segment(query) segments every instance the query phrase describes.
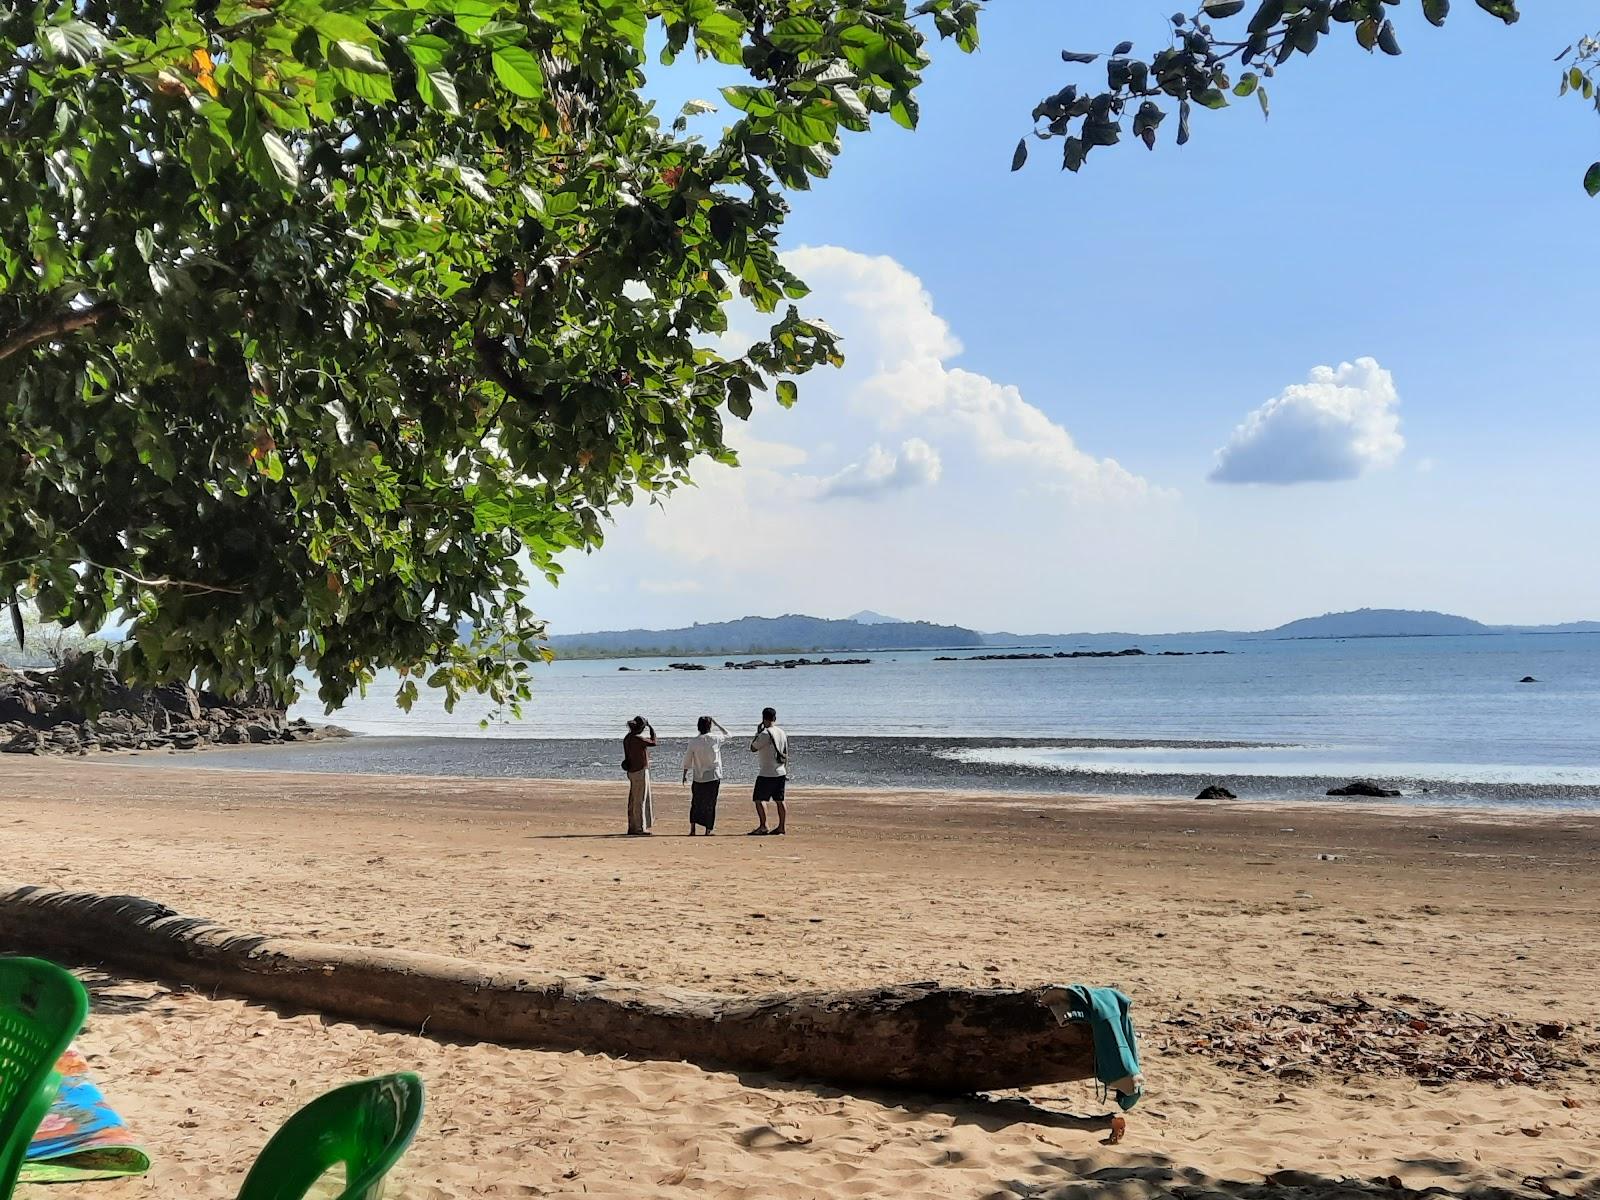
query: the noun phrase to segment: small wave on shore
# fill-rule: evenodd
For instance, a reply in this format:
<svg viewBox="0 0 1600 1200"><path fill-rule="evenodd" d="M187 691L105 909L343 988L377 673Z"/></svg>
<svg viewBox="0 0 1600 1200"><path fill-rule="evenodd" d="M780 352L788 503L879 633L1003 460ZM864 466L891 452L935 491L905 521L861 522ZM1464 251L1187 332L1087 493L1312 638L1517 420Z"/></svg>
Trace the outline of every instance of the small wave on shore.
<svg viewBox="0 0 1600 1200"><path fill-rule="evenodd" d="M1600 789L1600 765L1541 765L1392 761L1348 747L1285 745L1095 747L1095 746L962 746L940 751L939 755L962 763L1021 767L1083 775L1148 776L1221 776L1241 778L1311 779L1380 777L1449 785L1552 786Z"/></svg>

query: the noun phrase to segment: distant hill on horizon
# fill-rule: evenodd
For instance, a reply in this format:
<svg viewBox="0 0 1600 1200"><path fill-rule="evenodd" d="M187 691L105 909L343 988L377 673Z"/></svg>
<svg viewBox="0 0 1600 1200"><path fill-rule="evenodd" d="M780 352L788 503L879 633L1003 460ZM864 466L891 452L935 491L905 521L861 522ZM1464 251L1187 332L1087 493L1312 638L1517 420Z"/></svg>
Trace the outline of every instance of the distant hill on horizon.
<svg viewBox="0 0 1600 1200"><path fill-rule="evenodd" d="M850 615L845 619L866 625L899 624L907 623L901 618L889 616L872 610L865 609Z"/></svg>
<svg viewBox="0 0 1600 1200"><path fill-rule="evenodd" d="M1080 641L1135 643L1138 639L1218 637L1250 637L1284 639L1313 639L1591 632L1600 633L1600 621L1580 621L1549 625L1489 625L1463 616L1427 610L1365 608L1298 619L1265 631L1213 630L1152 634L1122 632L1035 634L981 632L967 627L897 620L866 609L843 621L795 614L774 617L750 617L665 630L631 629L560 635L549 638L550 644L564 658L785 653L792 654L901 649L935 649Z"/></svg>
<svg viewBox="0 0 1600 1200"><path fill-rule="evenodd" d="M836 620L793 614L776 617L750 617L665 630L632 629L552 636L548 642L560 656L571 657L801 653L872 650L976 647L984 644L983 634L968 628L924 622L890 621L870 624L855 620Z"/></svg>
<svg viewBox="0 0 1600 1200"><path fill-rule="evenodd" d="M1280 638L1344 638L1486 634L1494 631L1489 625L1466 617L1434 611L1364 608L1293 620L1263 633Z"/></svg>
<svg viewBox="0 0 1600 1200"><path fill-rule="evenodd" d="M1382 609L1364 608L1296 620L1263 632L1269 636L1284 638L1326 638L1479 635L1522 632L1533 633L1600 632L1600 621L1581 621L1550 625L1490 625L1462 616L1429 610Z"/></svg>

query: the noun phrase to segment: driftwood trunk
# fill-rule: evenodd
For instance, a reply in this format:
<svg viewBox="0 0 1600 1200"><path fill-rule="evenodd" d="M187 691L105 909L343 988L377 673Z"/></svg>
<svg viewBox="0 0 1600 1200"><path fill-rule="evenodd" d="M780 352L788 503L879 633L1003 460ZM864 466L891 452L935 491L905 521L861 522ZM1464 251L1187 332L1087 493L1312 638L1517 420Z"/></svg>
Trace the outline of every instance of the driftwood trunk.
<svg viewBox="0 0 1600 1200"><path fill-rule="evenodd" d="M842 1084L957 1093L1019 1087L1092 1077L1093 1060L1086 1026L1068 1022L1062 989L968 989L919 984L860 990L787 993L752 997L725 996L542 973L411 951L378 950L248 934L178 913L150 900L0 883L0 950L119 970L336 1016L501 1043L700 1063Z"/></svg>

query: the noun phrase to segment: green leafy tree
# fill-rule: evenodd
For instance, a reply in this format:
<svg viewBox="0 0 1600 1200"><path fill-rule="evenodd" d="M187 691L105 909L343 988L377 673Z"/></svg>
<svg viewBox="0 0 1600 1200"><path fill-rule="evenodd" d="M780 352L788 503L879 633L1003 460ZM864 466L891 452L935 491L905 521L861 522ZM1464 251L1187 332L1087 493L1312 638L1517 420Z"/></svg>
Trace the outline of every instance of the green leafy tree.
<svg viewBox="0 0 1600 1200"><path fill-rule="evenodd" d="M806 290L776 256L788 192L826 178L846 133L865 131L876 114L913 127L929 35L976 45L973 0L785 0L43 0L0 10L0 604L33 604L48 621L94 630L119 616L129 623L116 662L131 682L190 678L225 691L263 681L287 697L303 664L333 705L387 666L407 674L399 700L415 698L417 681L514 700L527 694L527 665L541 650L523 563L554 581L562 551L598 546L609 510L683 485L697 455L732 463L722 422L749 416L756 391L792 405L799 373L840 359L834 335L796 309ZM652 25L667 63L684 53L743 68L750 82L723 90L731 119L715 138L689 133L703 103L663 122L642 95ZM736 294L771 316L770 332L737 356L710 348Z"/></svg>
<svg viewBox="0 0 1600 1200"><path fill-rule="evenodd" d="M1021 169L1028 159L1031 139L1060 139L1063 169L1079 172L1092 150L1122 143L1125 134L1155 150L1163 126L1176 114L1174 140L1179 146L1188 143L1195 109L1226 109L1234 99L1253 99L1265 117L1270 112L1267 82L1297 55L1310 55L1332 35L1343 33L1369 52L1398 56L1403 51L1396 16L1401 0L1205 0L1195 12L1172 15L1170 44L1147 58L1136 54L1133 41L1123 41L1106 54L1064 49L1063 61L1084 67L1104 59L1105 86L1072 82L1040 102L1033 111L1034 133L1020 139L1013 153L1012 170ZM1600 108L1595 76L1600 64L1600 40L1585 37L1559 54L1562 95L1571 91ZM1520 19L1516 0L1474 0L1477 8L1508 25ZM1420 0L1420 16L1433 26L1442 26L1451 12L1450 0ZM1600 161L1586 171L1583 184L1591 196L1600 194Z"/></svg>

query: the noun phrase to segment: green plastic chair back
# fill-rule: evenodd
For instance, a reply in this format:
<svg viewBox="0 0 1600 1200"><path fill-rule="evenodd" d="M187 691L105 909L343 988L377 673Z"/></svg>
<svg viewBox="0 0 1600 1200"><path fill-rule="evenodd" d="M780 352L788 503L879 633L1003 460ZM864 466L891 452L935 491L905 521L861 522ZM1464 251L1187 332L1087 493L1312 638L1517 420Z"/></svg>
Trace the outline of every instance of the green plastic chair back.
<svg viewBox="0 0 1600 1200"><path fill-rule="evenodd" d="M76 977L57 965L36 958L0 958L0 1200L10 1198L30 1142L54 1100L60 1081L55 1065L82 1028L88 1009L87 993Z"/></svg>
<svg viewBox="0 0 1600 1200"><path fill-rule="evenodd" d="M341 1165L345 1168L345 1183L333 1200L380 1200L385 1177L406 1151L420 1124L424 1105L423 1080L410 1072L346 1084L318 1097L288 1119L258 1156L238 1194L238 1200L300 1200L329 1169Z"/></svg>

